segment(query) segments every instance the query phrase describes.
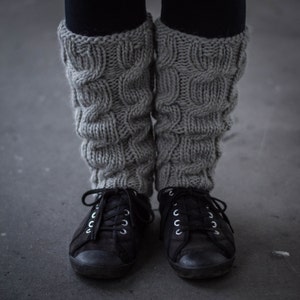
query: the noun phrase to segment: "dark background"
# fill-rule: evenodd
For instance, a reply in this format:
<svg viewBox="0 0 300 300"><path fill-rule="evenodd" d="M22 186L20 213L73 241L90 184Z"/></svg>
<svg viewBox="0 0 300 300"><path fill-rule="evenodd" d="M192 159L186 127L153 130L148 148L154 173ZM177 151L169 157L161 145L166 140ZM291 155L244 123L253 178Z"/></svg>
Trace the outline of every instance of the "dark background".
<svg viewBox="0 0 300 300"><path fill-rule="evenodd" d="M228 214L235 229L238 255L232 272L224 278L207 281L188 281L177 278L165 258L162 246L158 239L159 217L148 231L146 242L136 267L125 279L111 281L100 281L84 279L74 275L68 261L68 244L75 228L88 210L80 202L81 194L89 188L89 171L80 156L79 148L80 142L75 133L68 86L60 59L56 31L57 25L63 17L63 0L0 0L0 197L0 299L222 299L299 299L300 295L300 206L299 202L300 164L300 104L299 99L300 79L300 0L248 0L248 24L251 36L248 52L248 64L245 75L239 83L240 98L238 106L233 115L234 126L224 139L224 154L217 168L214 195L228 203ZM160 0L149 0L148 9L155 18L159 15ZM289 256L281 257L273 255L272 251L285 251ZM153 207L158 208L155 194L152 199Z"/></svg>

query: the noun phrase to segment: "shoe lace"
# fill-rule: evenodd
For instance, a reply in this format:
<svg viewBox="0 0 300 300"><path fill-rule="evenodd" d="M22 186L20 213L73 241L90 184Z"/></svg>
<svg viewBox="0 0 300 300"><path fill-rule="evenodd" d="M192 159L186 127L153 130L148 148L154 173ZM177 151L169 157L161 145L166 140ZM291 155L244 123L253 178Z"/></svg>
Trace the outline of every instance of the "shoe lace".
<svg viewBox="0 0 300 300"><path fill-rule="evenodd" d="M163 191L168 191L172 196L166 201L169 203L165 203L167 209L163 210L162 220L162 224L161 229L163 230L164 227L171 209L173 209L174 205L175 204L185 200L187 198L193 198L195 201L185 201L186 210L180 210L180 214L186 215L185 222L180 222L180 231L196 231L204 233L211 232L215 232L214 228L205 226L203 220L210 213L209 210L212 210L215 214L219 214L223 219L229 226L232 232L234 232L229 220L225 213L227 206L225 202L217 198L213 197L206 191L198 189L192 188L168 188ZM163 234L163 231L161 231L161 238Z"/></svg>
<svg viewBox="0 0 300 300"><path fill-rule="evenodd" d="M132 227L136 227L135 219L133 216L133 207L138 206L147 213L145 214L150 218L146 218L139 213L139 209L134 209L134 214L137 219L143 223L148 224L154 221L154 215L150 203L141 199L136 191L132 189L115 188L113 189L93 189L89 190L82 195L82 203L86 206L90 207L93 206L94 208L91 215L92 219L88 222L92 222L92 226L90 226L90 239L95 241L100 231L122 231L123 227L123 220L118 216L129 216ZM125 195L122 201L113 200L115 195ZM93 202L87 202L87 199L92 195L96 195Z"/></svg>

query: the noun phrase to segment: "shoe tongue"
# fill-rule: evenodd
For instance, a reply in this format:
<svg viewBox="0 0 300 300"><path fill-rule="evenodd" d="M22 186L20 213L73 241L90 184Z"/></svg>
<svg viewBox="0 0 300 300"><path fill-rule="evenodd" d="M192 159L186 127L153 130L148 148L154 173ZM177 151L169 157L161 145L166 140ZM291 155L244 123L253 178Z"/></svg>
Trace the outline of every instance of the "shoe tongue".
<svg viewBox="0 0 300 300"><path fill-rule="evenodd" d="M189 223L190 225L194 225L196 224L201 227L204 227L203 216L206 210L206 202L193 195L187 195L184 200L184 202L185 208L188 213ZM189 241L188 245L184 247L185 250L189 250L198 249L199 247L199 243L208 244L209 244L209 241L206 233L201 231L195 230L191 230L189 236Z"/></svg>
<svg viewBox="0 0 300 300"><path fill-rule="evenodd" d="M106 207L110 208L121 205L121 204L125 202L125 195L121 193L114 193L106 195Z"/></svg>
<svg viewBox="0 0 300 300"><path fill-rule="evenodd" d="M106 195L106 204L104 209L103 218L104 218L103 223L104 226L109 226L114 224L116 218L121 217L119 216L113 216L118 213L125 208L126 208L126 197L123 193L117 192L119 193L114 193Z"/></svg>
<svg viewBox="0 0 300 300"><path fill-rule="evenodd" d="M122 218L122 214L114 216L128 207L128 201L125 194L121 192L109 192L105 194L105 205L102 218L103 216L101 227L111 227L115 225L119 221L115 218ZM90 250L101 250L111 252L115 252L115 245L114 236L115 234L113 230L99 230L96 240L92 240L87 243L82 247L81 246L81 251Z"/></svg>
<svg viewBox="0 0 300 300"><path fill-rule="evenodd" d="M202 221L201 218L203 217L200 215L204 213L206 209L206 205L205 202L195 196L191 195L187 195L184 200L184 203L186 211L189 213L189 220L193 222L195 221L197 222Z"/></svg>

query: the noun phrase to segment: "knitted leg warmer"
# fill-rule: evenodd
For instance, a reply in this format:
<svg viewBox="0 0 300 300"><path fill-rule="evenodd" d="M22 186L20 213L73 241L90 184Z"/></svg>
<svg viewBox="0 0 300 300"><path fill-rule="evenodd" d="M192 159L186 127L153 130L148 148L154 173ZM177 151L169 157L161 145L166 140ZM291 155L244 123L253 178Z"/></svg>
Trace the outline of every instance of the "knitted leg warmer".
<svg viewBox="0 0 300 300"><path fill-rule="evenodd" d="M246 59L247 30L233 37L209 39L181 32L170 28L157 19L155 23L155 37L157 45L156 73L157 77L156 85L155 116L157 120L155 130L158 153L156 171L156 186L158 190L168 187L190 187L199 188L209 191L214 187L213 172L217 161L221 155L220 140L222 136L231 126L230 114L237 101L237 94L236 83L242 75L245 67Z"/></svg>
<svg viewBox="0 0 300 300"><path fill-rule="evenodd" d="M75 114L76 133L83 139L81 152L91 171L92 188L131 188L149 196L152 192L153 171L155 162L155 148L153 138L150 115L153 97L151 68L153 59L153 26L152 15L148 13L147 20L135 29L109 35L89 37L76 34L68 30L63 19L58 27L58 37L61 48L61 55L71 90L71 96Z"/></svg>

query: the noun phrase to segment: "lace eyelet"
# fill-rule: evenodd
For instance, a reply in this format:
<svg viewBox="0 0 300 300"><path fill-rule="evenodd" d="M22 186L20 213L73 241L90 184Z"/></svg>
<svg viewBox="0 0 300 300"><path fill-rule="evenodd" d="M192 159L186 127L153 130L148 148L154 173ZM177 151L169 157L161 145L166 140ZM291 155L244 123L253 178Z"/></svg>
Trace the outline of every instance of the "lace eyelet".
<svg viewBox="0 0 300 300"><path fill-rule="evenodd" d="M122 221L122 226L127 226L128 225L128 221L124 219Z"/></svg>
<svg viewBox="0 0 300 300"><path fill-rule="evenodd" d="M124 216L129 216L130 215L130 211L128 209L124 209Z"/></svg>
<svg viewBox="0 0 300 300"><path fill-rule="evenodd" d="M171 189L168 194L170 195L168 196L172 196L170 197L174 196L174 193Z"/></svg>
<svg viewBox="0 0 300 300"><path fill-rule="evenodd" d="M172 205L175 207L179 204L176 202Z"/></svg>
<svg viewBox="0 0 300 300"><path fill-rule="evenodd" d="M97 213L95 212L94 211L91 217L93 220L95 218Z"/></svg>
<svg viewBox="0 0 300 300"><path fill-rule="evenodd" d="M88 224L88 227L92 228L94 223L93 219L92 222L91 220Z"/></svg>
<svg viewBox="0 0 300 300"><path fill-rule="evenodd" d="M214 215L210 212L208 212L209 216L209 218L213 219Z"/></svg>
<svg viewBox="0 0 300 300"><path fill-rule="evenodd" d="M95 208L97 211L99 208L99 204L97 204Z"/></svg>
<svg viewBox="0 0 300 300"><path fill-rule="evenodd" d="M217 223L214 221L212 221L211 224L212 224L212 228L216 228L217 227Z"/></svg>
<svg viewBox="0 0 300 300"><path fill-rule="evenodd" d="M178 209L175 209L173 213L173 216L176 216L174 217L179 216L179 214Z"/></svg>
<svg viewBox="0 0 300 300"><path fill-rule="evenodd" d="M180 235L182 234L182 231L179 229L178 228L175 232L175 234L179 236Z"/></svg>
<svg viewBox="0 0 300 300"><path fill-rule="evenodd" d="M180 220L178 219L174 221L174 226L178 227L179 225Z"/></svg>
<svg viewBox="0 0 300 300"><path fill-rule="evenodd" d="M119 234L126 235L127 234L127 230L123 228L123 229L119 231L121 233Z"/></svg>
<svg viewBox="0 0 300 300"><path fill-rule="evenodd" d="M216 235L220 235L220 232L217 230L215 230L214 233Z"/></svg>
<svg viewBox="0 0 300 300"><path fill-rule="evenodd" d="M91 229L89 227L86 231L86 235L87 234L91 233Z"/></svg>

